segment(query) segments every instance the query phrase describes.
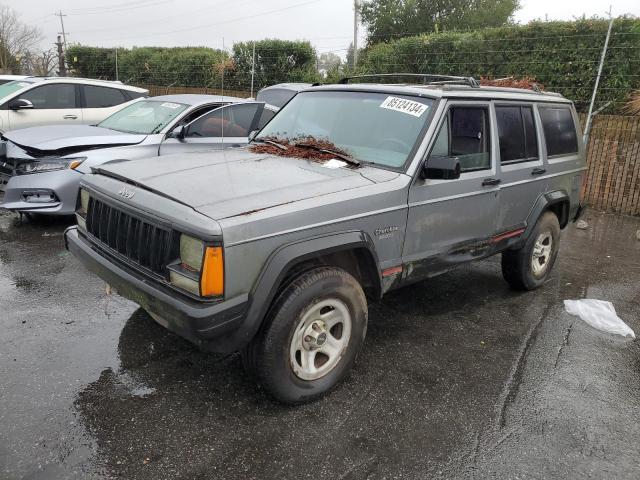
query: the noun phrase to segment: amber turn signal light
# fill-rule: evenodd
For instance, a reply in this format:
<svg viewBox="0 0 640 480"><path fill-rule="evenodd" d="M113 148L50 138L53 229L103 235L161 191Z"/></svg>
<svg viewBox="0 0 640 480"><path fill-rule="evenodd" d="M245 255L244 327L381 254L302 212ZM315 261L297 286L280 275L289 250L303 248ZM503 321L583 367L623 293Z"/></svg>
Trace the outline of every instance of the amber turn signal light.
<svg viewBox="0 0 640 480"><path fill-rule="evenodd" d="M201 296L206 297L211 297L222 296L224 292L224 263L222 247L206 247L205 251L200 284Z"/></svg>

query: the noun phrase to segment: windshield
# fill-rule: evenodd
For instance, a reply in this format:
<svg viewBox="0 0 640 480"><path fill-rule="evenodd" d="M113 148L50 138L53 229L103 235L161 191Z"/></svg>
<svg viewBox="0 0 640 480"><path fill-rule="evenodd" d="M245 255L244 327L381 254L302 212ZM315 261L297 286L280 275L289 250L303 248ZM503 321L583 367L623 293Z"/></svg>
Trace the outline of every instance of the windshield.
<svg viewBox="0 0 640 480"><path fill-rule="evenodd" d="M258 135L257 139L275 139L289 142L300 138L312 138L329 142L359 161L399 168L404 165L426 124L429 117L428 112L433 104L433 99L409 96L362 92L318 91L300 93L289 102Z"/></svg>
<svg viewBox="0 0 640 480"><path fill-rule="evenodd" d="M117 112L106 119L97 126L126 133L145 134L150 134L159 133L163 129L182 112L188 108L188 105L164 101L145 100L130 105Z"/></svg>
<svg viewBox="0 0 640 480"><path fill-rule="evenodd" d="M5 97L26 87L31 85L32 82L20 81L13 81L0 85L0 99Z"/></svg>

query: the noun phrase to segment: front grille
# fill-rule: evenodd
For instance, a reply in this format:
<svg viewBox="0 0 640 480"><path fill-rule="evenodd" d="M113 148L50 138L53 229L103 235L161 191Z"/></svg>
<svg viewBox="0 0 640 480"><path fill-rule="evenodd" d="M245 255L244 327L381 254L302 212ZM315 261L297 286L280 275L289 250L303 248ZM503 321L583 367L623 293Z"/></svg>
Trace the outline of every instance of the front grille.
<svg viewBox="0 0 640 480"><path fill-rule="evenodd" d="M179 256L179 233L147 222L93 197L90 197L86 221L87 232L102 243L129 260L159 275L166 276L166 265Z"/></svg>

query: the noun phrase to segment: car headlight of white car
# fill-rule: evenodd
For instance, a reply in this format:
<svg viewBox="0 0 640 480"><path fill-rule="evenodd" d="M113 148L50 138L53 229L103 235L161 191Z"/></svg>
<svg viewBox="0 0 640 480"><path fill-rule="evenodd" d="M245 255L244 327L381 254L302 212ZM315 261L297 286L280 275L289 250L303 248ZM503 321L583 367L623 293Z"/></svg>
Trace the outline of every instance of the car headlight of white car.
<svg viewBox="0 0 640 480"><path fill-rule="evenodd" d="M75 158L70 158L51 160L37 160L30 162L23 163L17 166L15 172L18 175L22 175L48 172L60 170L72 169L74 170L83 163L86 157L79 157Z"/></svg>

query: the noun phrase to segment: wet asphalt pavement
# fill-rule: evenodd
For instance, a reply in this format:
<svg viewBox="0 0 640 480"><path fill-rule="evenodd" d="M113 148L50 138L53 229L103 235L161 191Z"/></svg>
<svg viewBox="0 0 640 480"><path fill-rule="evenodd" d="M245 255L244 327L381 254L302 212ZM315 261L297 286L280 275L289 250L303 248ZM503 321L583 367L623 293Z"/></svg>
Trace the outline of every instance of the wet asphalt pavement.
<svg viewBox="0 0 640 480"><path fill-rule="evenodd" d="M221 357L203 353L157 325L133 303L106 293L104 283L84 270L63 248L64 222L19 223L15 215L0 214L0 479L118 478L135 479L250 479L579 478L640 478L640 343L604 334L564 312L562 299L591 297L612 301L622 319L640 334L640 242L635 237L640 220L588 212L589 229L582 231L570 226L564 233L560 256L553 277L540 291L513 293L502 280L498 259L487 260L393 293L371 306L367 343L350 378L329 397L309 405L290 409L274 402L243 373L239 356Z"/></svg>

